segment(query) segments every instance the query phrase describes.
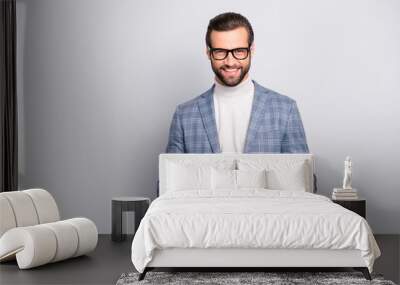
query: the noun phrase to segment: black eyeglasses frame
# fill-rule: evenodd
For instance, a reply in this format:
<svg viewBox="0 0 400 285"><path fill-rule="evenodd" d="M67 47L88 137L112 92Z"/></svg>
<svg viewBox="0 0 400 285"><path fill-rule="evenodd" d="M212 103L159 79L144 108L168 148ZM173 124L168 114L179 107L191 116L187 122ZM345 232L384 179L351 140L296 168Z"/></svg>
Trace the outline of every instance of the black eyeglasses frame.
<svg viewBox="0 0 400 285"><path fill-rule="evenodd" d="M250 53L250 47L241 47L233 49L214 48L211 47L209 47L209 51L211 55L214 60L223 60L227 58L230 52L234 58L238 60L243 60L247 59ZM239 50L241 49L245 49L247 52L246 57L242 58L239 58L235 56L234 51ZM225 53L225 57L221 58L215 58L214 53L216 51L224 51Z"/></svg>

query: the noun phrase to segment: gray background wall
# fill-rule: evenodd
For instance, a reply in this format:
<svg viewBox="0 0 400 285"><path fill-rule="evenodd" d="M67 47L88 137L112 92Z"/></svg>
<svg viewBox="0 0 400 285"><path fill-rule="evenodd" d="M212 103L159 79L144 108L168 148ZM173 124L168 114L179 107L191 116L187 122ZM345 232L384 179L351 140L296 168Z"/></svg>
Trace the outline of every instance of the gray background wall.
<svg viewBox="0 0 400 285"><path fill-rule="evenodd" d="M40 187L48 189L57 199L63 217L85 216L94 220L102 234L110 232L111 197L125 195L156 196L157 155L164 151L171 119L175 106L200 94L211 86L213 77L205 52L204 36L209 19L219 13L230 10L242 13L249 18L255 31L256 52L250 75L261 84L296 99L302 115L310 148L316 157L320 194L330 195L332 188L341 184L344 157L349 154L354 158L354 185L367 200L367 217L374 231L378 233L400 233L400 183L399 174L400 116L398 110L400 103L400 2L395 0L267 1L227 1L81 0L17 0L18 26L18 81L20 140L20 174L21 188Z"/></svg>

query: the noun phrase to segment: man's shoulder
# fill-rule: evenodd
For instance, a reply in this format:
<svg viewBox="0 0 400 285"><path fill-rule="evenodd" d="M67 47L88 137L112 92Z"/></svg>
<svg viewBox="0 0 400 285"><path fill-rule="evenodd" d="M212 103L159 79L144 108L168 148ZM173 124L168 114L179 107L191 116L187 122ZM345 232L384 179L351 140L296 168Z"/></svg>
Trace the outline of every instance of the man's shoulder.
<svg viewBox="0 0 400 285"><path fill-rule="evenodd" d="M289 97L271 89L265 87L261 85L254 81L253 81L255 86L255 90L264 96L267 96L267 101L280 104L291 105L296 102L295 100Z"/></svg>
<svg viewBox="0 0 400 285"><path fill-rule="evenodd" d="M201 96L204 94L201 94L189 100L179 104L178 107L178 108L182 110L187 109L192 109L192 108L197 106L199 100L201 100Z"/></svg>
<svg viewBox="0 0 400 285"><path fill-rule="evenodd" d="M208 96L211 96L212 94L212 88L213 90L212 86L211 88L199 95L189 100L179 104L177 108L182 112L194 111L192 110L198 108L198 103L203 100Z"/></svg>

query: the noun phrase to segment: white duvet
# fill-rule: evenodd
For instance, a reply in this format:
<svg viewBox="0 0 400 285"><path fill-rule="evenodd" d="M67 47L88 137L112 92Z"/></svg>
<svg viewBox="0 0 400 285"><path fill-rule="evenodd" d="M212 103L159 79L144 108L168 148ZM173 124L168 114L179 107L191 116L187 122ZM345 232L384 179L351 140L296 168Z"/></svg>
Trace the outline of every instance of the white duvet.
<svg viewBox="0 0 400 285"><path fill-rule="evenodd" d="M153 201L149 209L140 224L132 243L132 261L136 269L141 273L152 258L154 249L175 248L275 248L330 249L359 249L367 267L371 273L374 261L379 256L380 252L368 223L360 216L334 203L326 197L305 192L251 189L236 191L181 191L167 193Z"/></svg>

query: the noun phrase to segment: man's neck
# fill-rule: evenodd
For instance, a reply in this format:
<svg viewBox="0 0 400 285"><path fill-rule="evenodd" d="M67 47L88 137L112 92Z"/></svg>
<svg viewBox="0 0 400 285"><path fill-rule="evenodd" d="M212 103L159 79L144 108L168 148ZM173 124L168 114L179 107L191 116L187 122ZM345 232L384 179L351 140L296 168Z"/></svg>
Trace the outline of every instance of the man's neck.
<svg viewBox="0 0 400 285"><path fill-rule="evenodd" d="M214 92L226 96L240 94L246 94L252 90L253 88L253 83L249 76L246 77L246 78L241 81L238 85L234 86L229 86L221 84L216 78L215 81L215 87Z"/></svg>

